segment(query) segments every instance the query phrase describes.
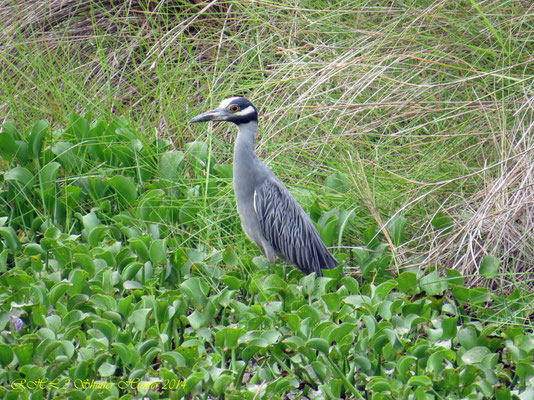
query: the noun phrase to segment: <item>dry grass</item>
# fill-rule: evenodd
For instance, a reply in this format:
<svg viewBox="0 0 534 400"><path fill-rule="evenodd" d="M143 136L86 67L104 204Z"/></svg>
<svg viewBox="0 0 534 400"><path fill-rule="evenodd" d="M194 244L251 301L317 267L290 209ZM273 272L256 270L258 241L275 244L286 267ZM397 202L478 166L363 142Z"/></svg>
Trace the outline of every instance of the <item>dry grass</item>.
<svg viewBox="0 0 534 400"><path fill-rule="evenodd" d="M519 286L523 288L534 288L534 147L532 141L533 126L532 117L532 97L526 99L524 106L517 114L521 114L521 124L516 131L501 136L504 141L503 158L494 168L500 172L495 176L485 176L483 188L453 207L447 209L447 214L455 216L453 233L444 240L438 241L429 253L424 263L429 263L459 270L464 276L468 276L470 285L486 285L493 290L509 293ZM479 275L479 268L483 257L488 255L496 256L501 260L500 276L488 282Z"/></svg>

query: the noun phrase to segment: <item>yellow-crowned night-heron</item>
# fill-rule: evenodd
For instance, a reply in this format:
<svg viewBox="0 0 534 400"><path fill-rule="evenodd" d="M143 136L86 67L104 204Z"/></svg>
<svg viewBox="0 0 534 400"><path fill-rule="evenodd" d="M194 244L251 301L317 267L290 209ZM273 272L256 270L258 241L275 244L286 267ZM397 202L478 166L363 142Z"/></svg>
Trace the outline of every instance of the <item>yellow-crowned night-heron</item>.
<svg viewBox="0 0 534 400"><path fill-rule="evenodd" d="M338 263L327 248L310 218L272 171L256 157L254 143L258 128L257 111L250 101L242 97L232 97L222 101L218 108L201 114L190 120L190 123L209 121L229 121L236 124L239 132L235 143L233 167L234 188L238 210L244 231L257 245L270 263L274 263L276 255L300 268L306 274L315 272L318 277L322 275L321 269L333 269Z"/></svg>

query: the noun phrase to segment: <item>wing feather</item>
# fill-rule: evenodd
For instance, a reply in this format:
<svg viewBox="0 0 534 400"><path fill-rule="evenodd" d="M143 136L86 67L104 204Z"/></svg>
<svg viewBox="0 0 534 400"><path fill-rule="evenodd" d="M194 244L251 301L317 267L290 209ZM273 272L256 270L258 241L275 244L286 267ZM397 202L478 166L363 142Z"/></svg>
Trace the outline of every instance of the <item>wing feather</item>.
<svg viewBox="0 0 534 400"><path fill-rule="evenodd" d="M288 189L278 181L273 179L267 179L258 186L254 193L254 209L257 215L260 228L264 236L278 254L288 262L295 264L305 273L317 272L318 277L322 275L321 268L326 269L334 268L337 264L337 260L331 255L310 218L290 193Z"/></svg>

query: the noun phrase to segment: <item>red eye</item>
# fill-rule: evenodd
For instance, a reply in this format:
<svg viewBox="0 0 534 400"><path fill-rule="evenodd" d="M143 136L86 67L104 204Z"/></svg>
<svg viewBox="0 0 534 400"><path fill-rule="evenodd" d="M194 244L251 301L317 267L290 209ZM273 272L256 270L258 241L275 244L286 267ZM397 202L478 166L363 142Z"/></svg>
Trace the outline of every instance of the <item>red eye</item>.
<svg viewBox="0 0 534 400"><path fill-rule="evenodd" d="M240 107L238 105L234 104L229 107L230 112L235 113L239 111L240 109Z"/></svg>

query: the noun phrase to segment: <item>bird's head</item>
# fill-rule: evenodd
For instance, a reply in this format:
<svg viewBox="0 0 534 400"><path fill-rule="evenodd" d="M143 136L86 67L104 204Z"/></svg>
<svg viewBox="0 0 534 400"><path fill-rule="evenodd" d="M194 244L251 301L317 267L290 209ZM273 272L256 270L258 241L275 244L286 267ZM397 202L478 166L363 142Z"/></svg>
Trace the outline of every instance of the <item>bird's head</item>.
<svg viewBox="0 0 534 400"><path fill-rule="evenodd" d="M247 123L253 121L257 121L257 110L250 101L243 97L236 96L236 97L227 98L221 102L218 108L208 111L197 116L190 120L189 123L195 123L209 121L228 121L237 124Z"/></svg>

